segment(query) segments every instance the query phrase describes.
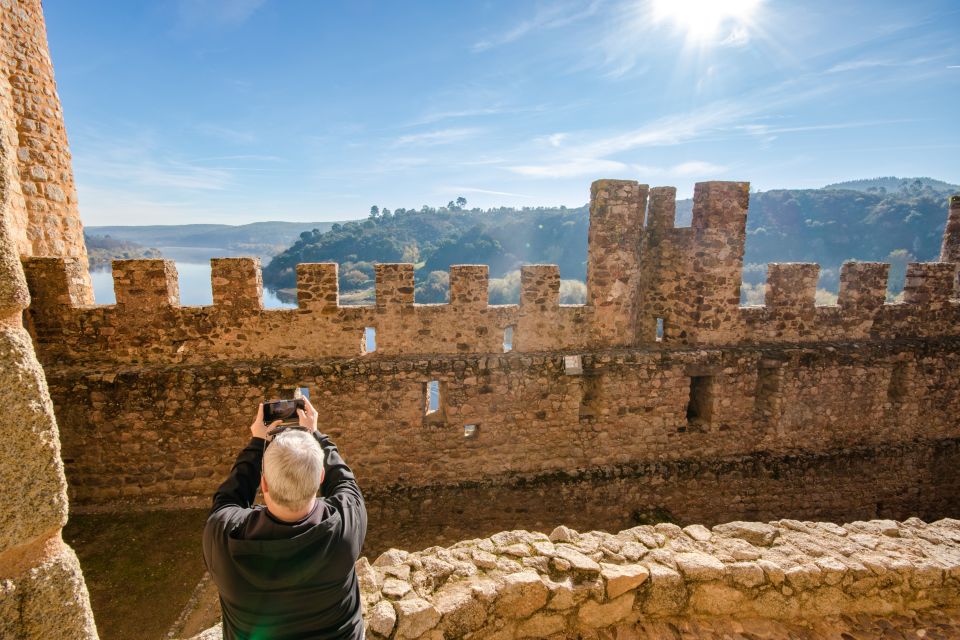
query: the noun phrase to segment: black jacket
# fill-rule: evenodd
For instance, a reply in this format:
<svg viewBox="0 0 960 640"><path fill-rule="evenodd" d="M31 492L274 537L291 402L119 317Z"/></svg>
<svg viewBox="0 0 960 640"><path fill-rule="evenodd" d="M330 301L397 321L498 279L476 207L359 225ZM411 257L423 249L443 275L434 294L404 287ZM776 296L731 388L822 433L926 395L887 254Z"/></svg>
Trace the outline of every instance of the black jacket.
<svg viewBox="0 0 960 640"><path fill-rule="evenodd" d="M252 506L259 484L265 440L253 437L239 455L229 476L216 492L203 535L203 550L206 566L220 592L224 640L361 639L364 635L359 587L354 566L365 538L367 519L364 501L353 474L327 436L314 432L325 453L325 476L314 511L298 523L285 523L274 518L263 505Z"/></svg>

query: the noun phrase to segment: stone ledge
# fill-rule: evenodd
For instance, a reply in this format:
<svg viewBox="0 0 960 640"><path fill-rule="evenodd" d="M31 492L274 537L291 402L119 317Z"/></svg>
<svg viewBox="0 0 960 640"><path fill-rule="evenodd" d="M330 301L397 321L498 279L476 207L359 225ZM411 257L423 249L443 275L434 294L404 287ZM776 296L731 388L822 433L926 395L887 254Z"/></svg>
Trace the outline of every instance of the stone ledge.
<svg viewBox="0 0 960 640"><path fill-rule="evenodd" d="M960 632L960 520L945 519L929 524L913 517L903 522L883 520L837 524L783 520L768 523L733 522L713 527L671 525L640 526L613 534L602 532L579 533L561 526L549 536L539 532L510 531L413 553L392 549L370 563L363 557L357 564L369 635L376 638L449 638L596 637L600 630L630 630L630 637L651 638L670 627L684 629L683 637L715 637L747 631L769 637L814 637L827 631L935 628ZM219 637L215 629L198 639Z"/></svg>

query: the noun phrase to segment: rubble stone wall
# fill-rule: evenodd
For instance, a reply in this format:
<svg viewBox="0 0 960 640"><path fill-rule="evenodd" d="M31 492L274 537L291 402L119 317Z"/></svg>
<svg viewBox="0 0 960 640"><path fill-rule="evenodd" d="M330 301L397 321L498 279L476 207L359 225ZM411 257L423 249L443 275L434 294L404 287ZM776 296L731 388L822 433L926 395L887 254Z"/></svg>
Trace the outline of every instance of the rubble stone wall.
<svg viewBox="0 0 960 640"><path fill-rule="evenodd" d="M549 534L513 530L412 553L393 548L369 563L365 557L357 563L367 631L372 638L413 639L471 638L478 640L525 638L706 638L761 637L766 638L955 637L960 631L960 520L945 519L928 524L913 517L903 522L888 520L858 521L843 524L781 519L770 523L734 521L712 527L664 524L634 527L615 534L592 531L583 534L562 525ZM219 627L197 636L206 640L220 637Z"/></svg>

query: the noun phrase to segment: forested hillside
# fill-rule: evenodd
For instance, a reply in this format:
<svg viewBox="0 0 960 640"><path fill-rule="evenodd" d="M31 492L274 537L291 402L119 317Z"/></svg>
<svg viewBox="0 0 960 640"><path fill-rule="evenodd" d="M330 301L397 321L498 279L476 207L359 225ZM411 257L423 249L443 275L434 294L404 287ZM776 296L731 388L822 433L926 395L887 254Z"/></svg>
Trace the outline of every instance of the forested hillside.
<svg viewBox="0 0 960 640"><path fill-rule="evenodd" d="M438 302L446 299L448 267L452 264L473 263L490 264L492 303L516 300L520 286L516 272L523 263L548 263L560 265L565 303L583 301L587 251L588 208L465 209L465 199L437 208L425 206L418 210L372 208L368 220L334 224L328 232L304 231L291 247L274 257L263 273L265 284L274 290L295 289L295 267L298 262L339 261L342 290L346 300L365 300L372 295L374 262L415 262L418 302ZM890 288L899 290L907 261L932 260L938 256L947 210L947 196L960 187L931 179L878 178L834 185L822 189L776 190L751 194L744 276L745 298L755 303L769 261L810 261L822 264L821 289L837 291L840 265L848 259L890 261L894 265ZM691 201L678 201L678 225L689 225Z"/></svg>

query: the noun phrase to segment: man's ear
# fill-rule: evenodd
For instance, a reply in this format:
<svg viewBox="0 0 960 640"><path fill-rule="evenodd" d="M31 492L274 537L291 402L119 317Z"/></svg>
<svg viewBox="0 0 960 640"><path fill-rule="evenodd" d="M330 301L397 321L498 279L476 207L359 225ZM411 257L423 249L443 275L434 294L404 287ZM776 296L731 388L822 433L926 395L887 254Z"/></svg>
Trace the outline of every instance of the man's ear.
<svg viewBox="0 0 960 640"><path fill-rule="evenodd" d="M265 476L261 475L260 483L260 487L263 494L266 495L268 492L268 488Z"/></svg>
<svg viewBox="0 0 960 640"><path fill-rule="evenodd" d="M321 485L322 485L325 478L325 468L322 467L321 469L320 480Z"/></svg>

